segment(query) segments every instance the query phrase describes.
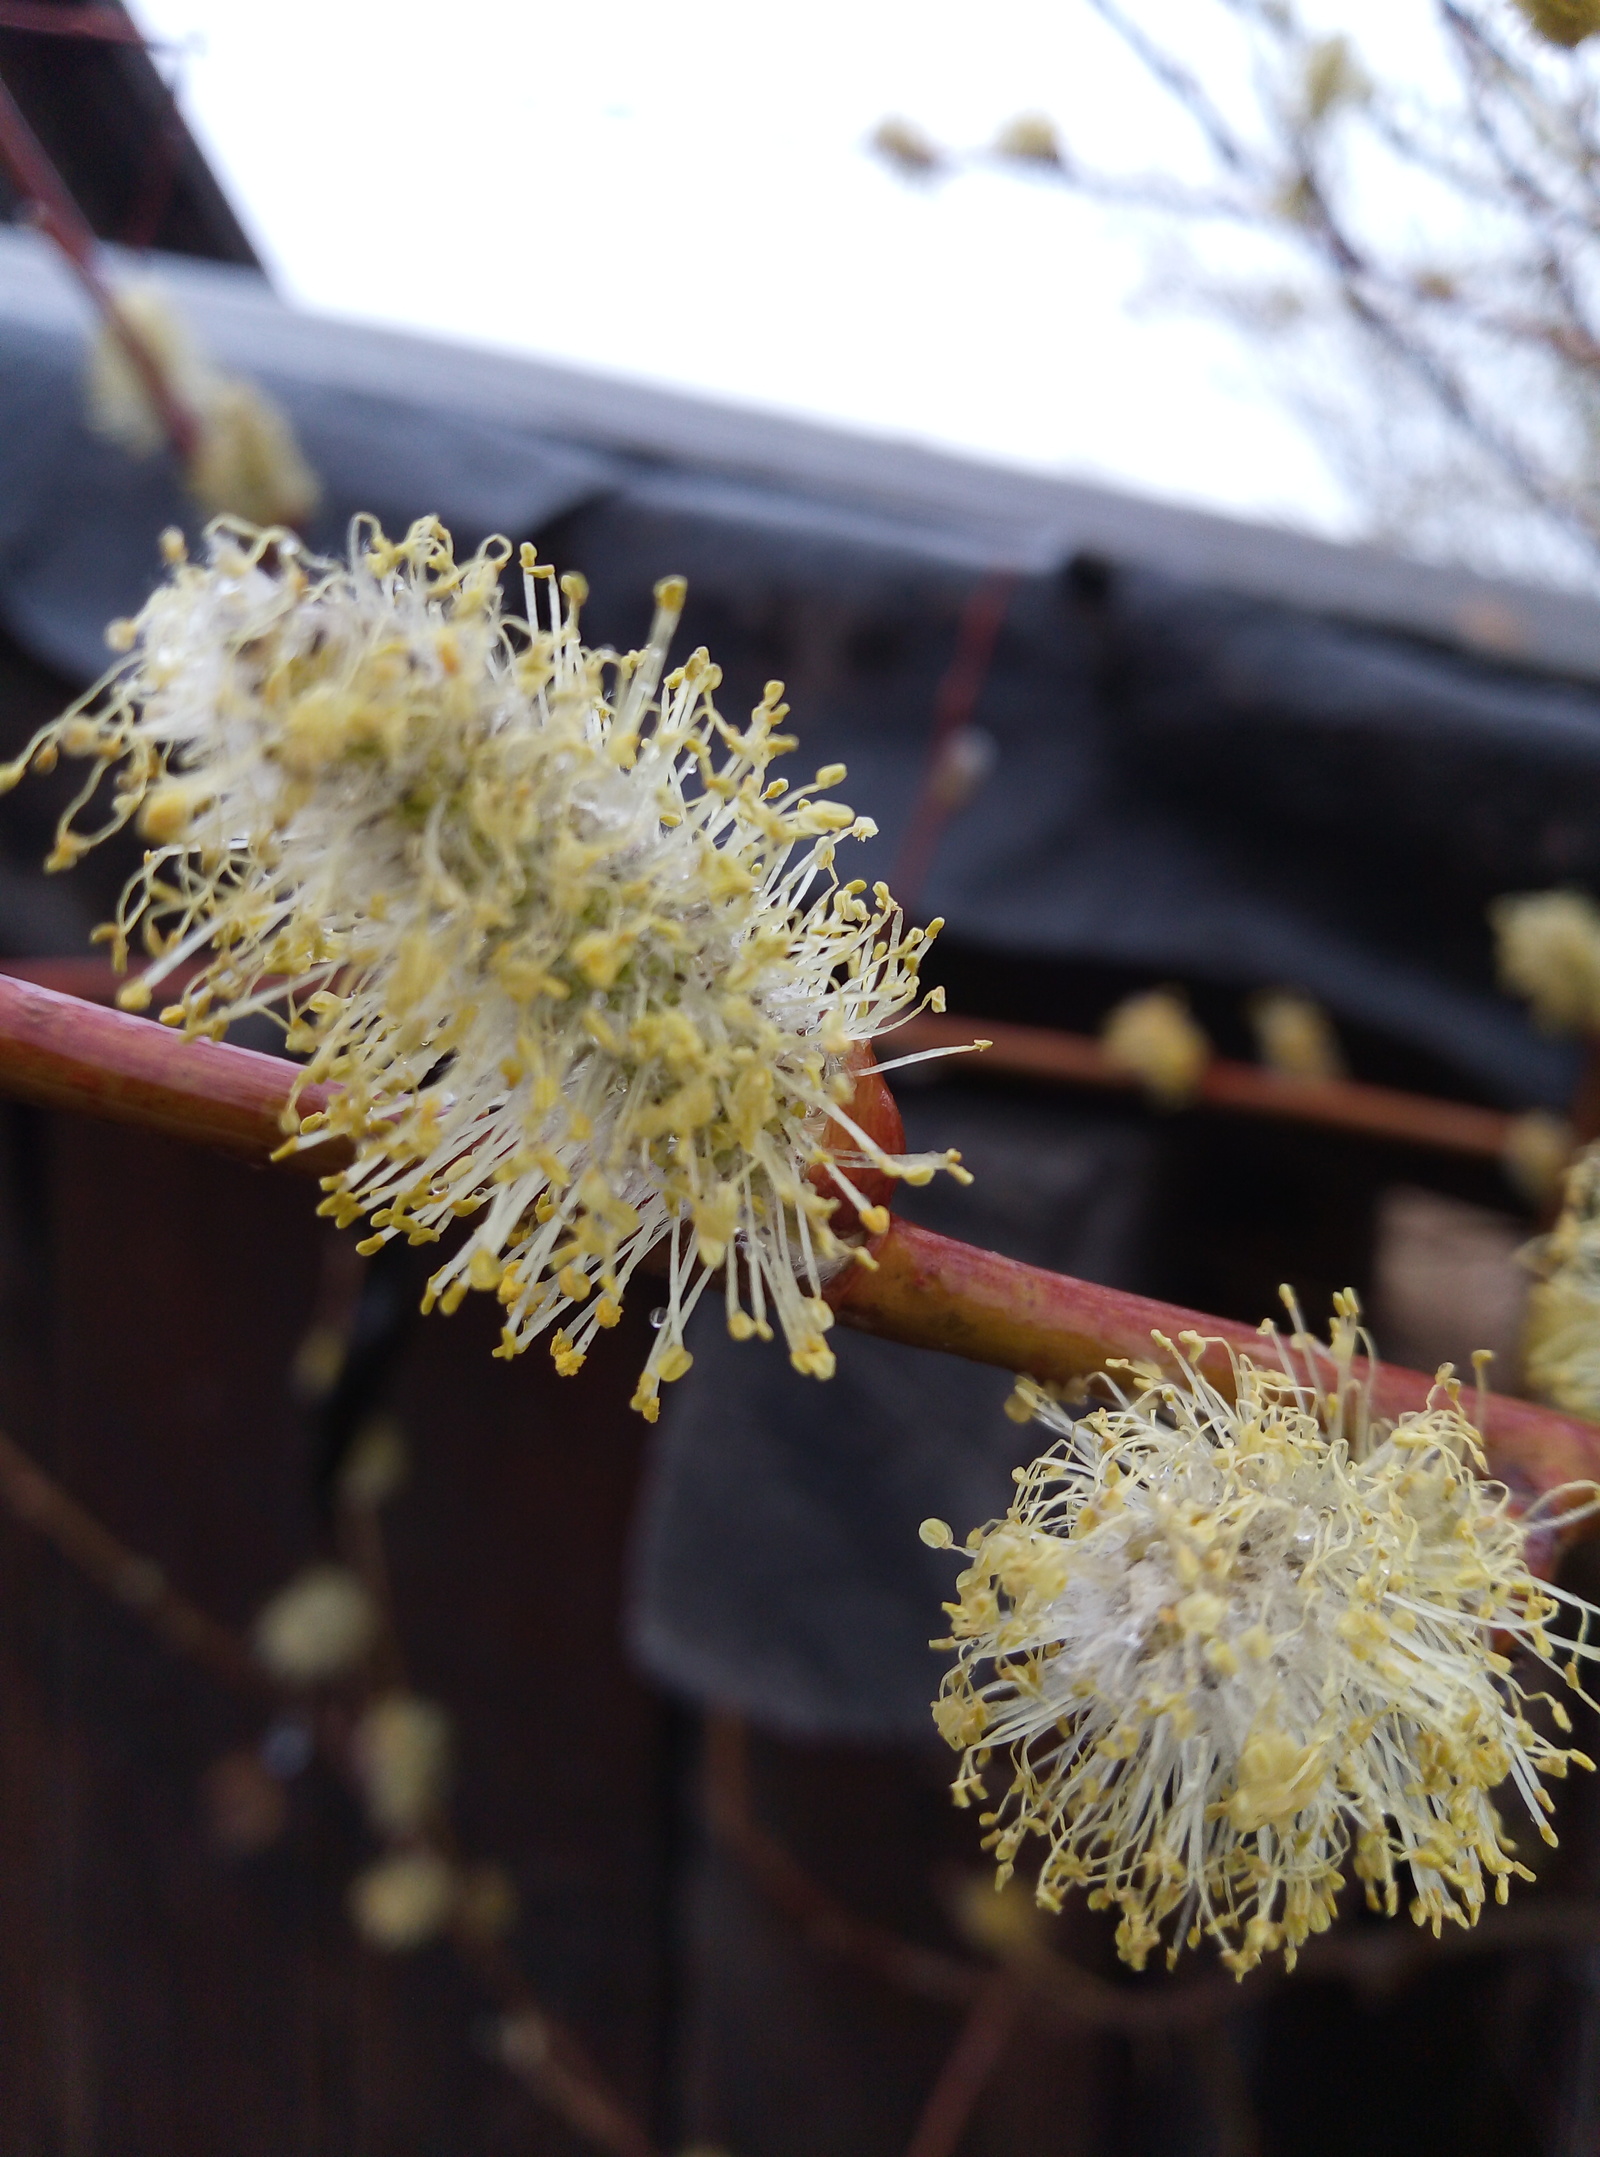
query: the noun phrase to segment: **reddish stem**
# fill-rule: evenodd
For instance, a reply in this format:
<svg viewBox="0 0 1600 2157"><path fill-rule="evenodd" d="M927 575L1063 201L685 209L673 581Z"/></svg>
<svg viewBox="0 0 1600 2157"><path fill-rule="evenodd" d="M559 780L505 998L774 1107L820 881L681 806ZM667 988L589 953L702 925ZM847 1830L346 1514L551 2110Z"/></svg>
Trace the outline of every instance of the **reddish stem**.
<svg viewBox="0 0 1600 2157"><path fill-rule="evenodd" d="M996 2072L1015 2033L1025 1996L1010 1972L1001 1969L987 1976L971 2005L959 2035L936 2080L906 2151L906 2157L954 2157L982 2094Z"/></svg>
<svg viewBox="0 0 1600 2157"><path fill-rule="evenodd" d="M1376 1138L1498 1160L1504 1157L1515 1118L1503 1112L1346 1080L1293 1078L1256 1065L1213 1059L1198 1083L1194 1099L1209 1106L1341 1129ZM906 1022L893 1036L894 1053L965 1046L980 1036L992 1042L983 1057L984 1068L1071 1084L1133 1091L1142 1083L1137 1076L1113 1060L1097 1038L1049 1029L924 1013Z"/></svg>
<svg viewBox="0 0 1600 2157"><path fill-rule="evenodd" d="M964 788L951 760L977 709L1017 578L1009 573L996 573L985 578L969 596L963 608L955 651L936 691L933 726L924 769L889 881L908 915L916 916L924 883L945 827L964 799Z"/></svg>
<svg viewBox="0 0 1600 2157"><path fill-rule="evenodd" d="M0 977L0 1091L14 1099L76 1111L160 1132L264 1165L285 1139L282 1124L297 1068L281 1059L224 1044L189 1040L151 1021L86 1003L27 981ZM284 1165L305 1174L333 1173L351 1159L347 1143L334 1139L289 1157ZM325 1108L328 1090L305 1085L297 1103L302 1115Z"/></svg>
<svg viewBox="0 0 1600 2157"><path fill-rule="evenodd" d="M829 1291L841 1321L868 1332L1059 1382L1091 1375L1113 1357L1149 1357L1152 1333L1196 1332L1260 1356L1264 1345L1254 1328L1041 1270L897 1221L873 1246L876 1270L851 1265ZM280 1144L296 1067L283 1060L218 1043L192 1042L146 1019L86 1004L26 981L0 975L0 1095L156 1130L265 1166ZM1494 1472L1524 1497L1571 1482L1600 1479L1600 1427L1521 1401L1489 1395L1483 1435ZM1433 1379L1384 1364L1373 1377L1373 1408L1385 1417L1425 1406ZM283 1164L304 1174L332 1174L351 1159L347 1141L334 1139L289 1156ZM876 1073L862 1074L874 1130L893 1140L892 1102ZM1201 1362L1208 1378L1226 1390L1233 1366L1215 1346ZM302 1114L326 1108L328 1089L305 1086L297 1103Z"/></svg>
<svg viewBox="0 0 1600 2157"><path fill-rule="evenodd" d="M1175 1341L1185 1332L1199 1333L1210 1343L1197 1363L1208 1381L1231 1397L1234 1373L1228 1347L1262 1361L1276 1352L1255 1328L1035 1268L897 1220L872 1247L876 1270L853 1267L829 1291L840 1321L867 1332L1062 1383L1088 1377L1114 1358L1149 1360L1155 1332ZM1569 1483L1600 1481L1600 1427L1524 1401L1488 1394L1482 1434L1493 1472L1524 1499ZM1356 1363L1356 1378L1370 1381L1373 1411L1389 1418L1426 1407L1435 1379L1394 1365Z"/></svg>
<svg viewBox="0 0 1600 2157"><path fill-rule="evenodd" d="M116 7L100 4L59 4L59 0L0 0L0 30L22 31L31 34L150 47L137 26Z"/></svg>
<svg viewBox="0 0 1600 2157"><path fill-rule="evenodd" d="M37 224L70 265L110 332L117 338L176 454L187 465L198 447L199 431L195 417L176 396L158 360L121 311L100 270L96 235L5 83L0 80L0 164L29 205Z"/></svg>

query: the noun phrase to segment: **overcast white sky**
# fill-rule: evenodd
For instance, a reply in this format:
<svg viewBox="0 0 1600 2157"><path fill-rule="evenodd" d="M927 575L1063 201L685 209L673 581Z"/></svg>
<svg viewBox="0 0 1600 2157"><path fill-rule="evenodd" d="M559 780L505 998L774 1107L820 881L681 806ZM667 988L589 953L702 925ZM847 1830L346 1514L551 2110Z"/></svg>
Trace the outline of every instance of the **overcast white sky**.
<svg viewBox="0 0 1600 2157"><path fill-rule="evenodd" d="M282 290L304 306L523 351L1335 531L1349 528L1346 504L1314 447L1273 403L1243 352L1217 327L1123 310L1142 273L1137 244L1049 183L978 172L931 188L907 188L863 148L881 116L907 113L950 142L982 144L1018 109L1048 109L1115 142L1145 121L1136 83L1074 0L817 0L796 8L764 0L470 0L451 9L414 0L134 1L149 35L193 45L182 66L181 103Z"/></svg>

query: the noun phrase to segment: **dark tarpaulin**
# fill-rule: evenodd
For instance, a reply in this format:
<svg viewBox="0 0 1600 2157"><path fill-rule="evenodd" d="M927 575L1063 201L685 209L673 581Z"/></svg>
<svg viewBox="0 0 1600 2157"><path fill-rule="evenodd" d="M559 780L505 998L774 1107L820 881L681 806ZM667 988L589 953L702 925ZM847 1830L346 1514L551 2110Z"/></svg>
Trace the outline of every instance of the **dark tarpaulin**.
<svg viewBox="0 0 1600 2157"><path fill-rule="evenodd" d="M1431 1053L1469 1084L1510 1105L1565 1105L1575 1072L1571 1049L1537 1035L1519 1006L1495 991L1485 905L1499 892L1600 875L1600 694L1384 632L1181 585L1135 566L1085 565L1017 581L975 716L997 751L988 780L947 829L921 901L962 945L1040 959L1097 961L1230 986L1297 985L1349 1020ZM591 578L590 631L623 644L643 635L652 578L669 566L690 578L683 643L704 642L725 670L724 704L740 711L773 675L787 681L801 762L845 761L847 798L883 830L846 873L886 875L923 772L933 703L971 576L839 533L817 533L813 508L747 492L738 517L690 480L642 498L625 488L564 520L551 538L558 557Z"/></svg>

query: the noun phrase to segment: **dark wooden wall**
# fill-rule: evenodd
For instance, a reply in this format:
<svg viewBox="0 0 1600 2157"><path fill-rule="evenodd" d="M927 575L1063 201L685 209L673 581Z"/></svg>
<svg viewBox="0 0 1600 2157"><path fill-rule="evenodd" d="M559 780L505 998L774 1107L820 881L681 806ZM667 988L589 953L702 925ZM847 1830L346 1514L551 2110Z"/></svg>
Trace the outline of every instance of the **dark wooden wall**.
<svg viewBox="0 0 1600 2157"><path fill-rule="evenodd" d="M473 1995L442 1947L390 1958L360 1947L343 1912L348 1878L373 1853L349 1796L315 1766L292 1785L289 1833L262 1856L230 1857L208 1836L204 1778L220 1755L259 1741L268 1717L179 1661L10 1521L0 1524L0 2148L7 2157L415 2157L576 2147L483 2052L487 2000ZM395 1594L414 1684L450 1706L460 1737L458 1822L467 1855L505 1865L522 1902L515 1946L540 1994L580 2031L606 2073L646 2112L657 2100L665 1987L664 1712L627 1674L617 1640L620 1573L642 1430L625 1406L642 1345L624 1327L573 1388L533 1357L510 1369L490 1358L489 1311L466 1308L452 1322L419 1327L398 1369L394 1405L411 1435L415 1472L391 1512ZM241 1627L294 1570L327 1549L289 1375L332 1231L314 1220L308 1188L107 1127L10 1111L3 1237L4 1403L10 1430L74 1493L218 1617Z"/></svg>
<svg viewBox="0 0 1600 2157"><path fill-rule="evenodd" d="M394 1371L393 1404L411 1436L415 1472L391 1510L390 1546L401 1629L415 1684L448 1705L461 1737L457 1816L467 1856L505 1865L521 1900L512 1946L536 1989L669 2149L711 2144L744 2157L895 2157L904 2150L964 2017L963 2004L888 1977L829 1910L950 1967L981 1968L951 1911L981 1865L970 1820L950 1812L940 1756L750 1743L751 1808L823 1906L796 1905L707 1823L697 1727L636 1682L617 1642L628 1534L645 1433L624 1405L644 1342L636 1319L567 1384L539 1357L493 1362L490 1313L470 1302L454 1319L418 1325ZM492 2008L440 1946L393 1958L359 1945L344 1914L346 1887L372 1848L346 1790L315 1766L291 1785L287 1834L252 1858L220 1849L208 1823L207 1774L221 1756L259 1743L268 1717L181 1662L8 1518L0 1521L0 2157L569 2157L582 2145L491 2057ZM1118 1973L1101 1920L1075 1909L1050 1937L1083 1988L1077 2007L1027 2006L960 2148L971 2157L1496 2157L1516 2150L1571 2157L1600 2148L1600 1908L1593 1790L1564 1801L1565 1848L1498 1933L1440 1949L1354 1916L1297 1979L1227 1984L1197 1961L1176 1980ZM7 1109L0 1118L0 1404L7 1426L65 1485L221 1619L243 1627L274 1587L328 1544L290 1373L331 1243L304 1186L106 1127Z"/></svg>

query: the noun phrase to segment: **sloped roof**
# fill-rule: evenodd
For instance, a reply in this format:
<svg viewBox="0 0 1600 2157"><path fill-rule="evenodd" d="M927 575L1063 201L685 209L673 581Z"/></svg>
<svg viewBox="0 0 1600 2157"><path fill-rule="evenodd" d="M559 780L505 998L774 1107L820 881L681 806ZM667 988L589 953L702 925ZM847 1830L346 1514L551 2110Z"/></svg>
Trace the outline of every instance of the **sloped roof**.
<svg viewBox="0 0 1600 2157"><path fill-rule="evenodd" d="M541 361L297 312L250 271L174 257L117 260L120 274L159 276L217 358L262 380L290 410L329 489L320 538L331 541L357 506L399 518L433 506L463 535L527 531L581 497L622 485L654 502L873 544L956 565L1043 573L1084 552L1235 593L1424 636L1550 671L1600 680L1600 603L1571 593L1500 581L1064 479ZM47 421L33 396L32 435L0 447L0 605L27 642L35 606L14 607L18 496L37 501L47 467L54 522L97 504L101 546L187 516L172 472L128 463L84 435L74 392L87 306L45 244L29 232L0 230L0 346L15 414L18 368L55 384ZM58 663L68 655L60 609L52 605L42 640ZM138 575L109 612L126 611L148 582L151 556L139 542ZM62 487L63 458L77 476Z"/></svg>

